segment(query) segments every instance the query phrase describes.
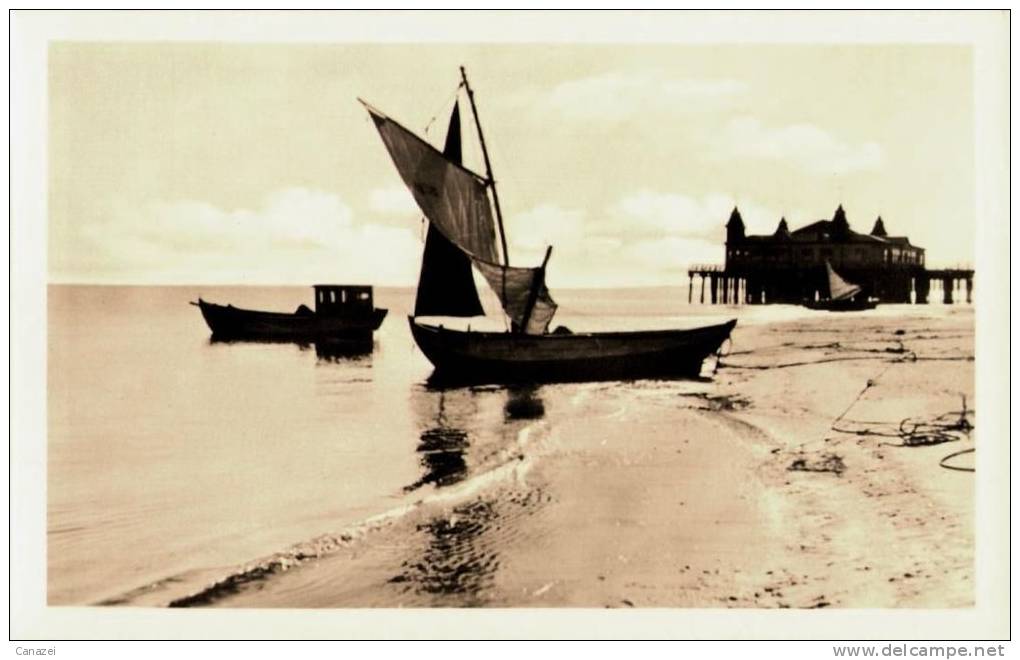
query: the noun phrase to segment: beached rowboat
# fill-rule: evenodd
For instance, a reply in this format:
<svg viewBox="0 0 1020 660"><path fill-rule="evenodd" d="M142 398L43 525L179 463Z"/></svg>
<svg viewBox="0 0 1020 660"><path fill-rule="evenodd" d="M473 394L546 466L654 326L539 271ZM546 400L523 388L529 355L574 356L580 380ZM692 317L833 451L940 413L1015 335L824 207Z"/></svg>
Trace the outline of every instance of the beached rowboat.
<svg viewBox="0 0 1020 660"><path fill-rule="evenodd" d="M418 323L411 319L411 330L416 342L426 356L437 368L437 380L457 380L514 383L650 378L656 377L699 376L704 359L715 353L731 332L737 321L689 330L638 331L532 335L501 332L466 332Z"/></svg>

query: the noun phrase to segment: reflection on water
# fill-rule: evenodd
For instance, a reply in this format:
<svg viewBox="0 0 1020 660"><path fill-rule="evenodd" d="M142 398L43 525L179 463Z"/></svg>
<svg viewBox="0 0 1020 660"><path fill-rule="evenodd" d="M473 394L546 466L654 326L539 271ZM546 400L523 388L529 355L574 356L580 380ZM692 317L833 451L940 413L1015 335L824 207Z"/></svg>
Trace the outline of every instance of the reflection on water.
<svg viewBox="0 0 1020 660"><path fill-rule="evenodd" d="M420 454L420 461L425 473L421 478L403 490L408 491L414 490L428 484L434 484L438 487L449 485L462 480L467 475L467 464L463 455L469 444L467 434L461 430L438 427L423 431L417 450Z"/></svg>
<svg viewBox="0 0 1020 660"><path fill-rule="evenodd" d="M412 546L397 575L388 580L403 593L415 598L428 597L430 604L465 607L484 605L500 565L500 552L517 526L513 522L516 517L532 514L548 498L533 486L522 488L517 483L507 483L495 494L461 503L417 525L415 529L421 536L421 546L416 549ZM420 435L416 450L422 471L421 477L403 490L410 491L429 485L441 489L473 478L485 478L494 469L521 458L521 447L515 443L519 433L533 421L544 416L545 408L537 386L505 388L496 386L441 389L422 387L412 392L412 406L419 421Z"/></svg>
<svg viewBox="0 0 1020 660"><path fill-rule="evenodd" d="M468 477L469 465L482 470L493 461L498 461L521 428L521 423L542 418L545 414L545 406L538 394L540 389L537 385L505 387L479 387L446 389L420 388L412 392L412 406L416 411L421 430L416 450L423 473L419 479L404 488L405 492L431 484L437 487L449 486ZM503 397L502 418L491 416L500 414L491 408ZM464 429L472 429L471 435Z"/></svg>
<svg viewBox="0 0 1020 660"><path fill-rule="evenodd" d="M318 341L314 343L316 355L320 360L329 361L337 361L355 359L362 359L371 365L370 357L374 348L374 343L372 339L354 341Z"/></svg>
<svg viewBox="0 0 1020 660"><path fill-rule="evenodd" d="M447 393L442 391L430 391L426 389L416 391L413 400L422 429L416 449L424 472L420 479L403 488L408 492L429 484L441 487L461 481L467 476L468 468L465 454L470 444L468 434L451 421L447 412ZM466 396L461 393L451 393L454 420L473 415L476 409L472 395Z"/></svg>
<svg viewBox="0 0 1020 660"><path fill-rule="evenodd" d="M256 339L245 339L223 338L212 335L209 340L210 345L227 345L243 343L268 344L288 344L295 345L302 351L314 348L317 358L324 361L345 361L353 359L364 359L370 357L374 350L376 344L372 338L362 339L325 340L308 342L285 339L262 338ZM371 360L365 360L369 365Z"/></svg>
<svg viewBox="0 0 1020 660"><path fill-rule="evenodd" d="M507 400L504 406L504 415L507 420L531 420L543 418L545 411L544 403L538 395L539 387L534 385L511 387L507 390Z"/></svg>

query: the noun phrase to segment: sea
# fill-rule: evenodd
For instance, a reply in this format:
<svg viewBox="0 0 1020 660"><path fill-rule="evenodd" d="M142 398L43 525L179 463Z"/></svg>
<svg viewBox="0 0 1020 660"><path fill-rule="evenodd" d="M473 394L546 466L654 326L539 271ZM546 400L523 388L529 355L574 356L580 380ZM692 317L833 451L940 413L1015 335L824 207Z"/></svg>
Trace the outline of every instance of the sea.
<svg viewBox="0 0 1020 660"><path fill-rule="evenodd" d="M575 402L607 391L638 420L656 415L655 389L639 383L557 384L526 388L487 386L438 389L427 383L432 367L411 339L407 317L413 305L412 289L376 288L375 304L390 311L368 354L341 356L311 344L214 342L193 300L202 299L253 309L291 311L301 304L313 305L310 287L126 286L48 286L48 414L47 541L48 601L51 605L160 604L198 592L260 560L332 534L362 532L382 520L398 518L449 489L483 493L505 477L507 466L534 449L534 427L555 428L583 412ZM687 287L559 291L557 324L579 331L685 328L739 318L735 337L774 322L816 312L793 306L738 306L687 304ZM704 391L704 380L668 383L666 393Z"/></svg>

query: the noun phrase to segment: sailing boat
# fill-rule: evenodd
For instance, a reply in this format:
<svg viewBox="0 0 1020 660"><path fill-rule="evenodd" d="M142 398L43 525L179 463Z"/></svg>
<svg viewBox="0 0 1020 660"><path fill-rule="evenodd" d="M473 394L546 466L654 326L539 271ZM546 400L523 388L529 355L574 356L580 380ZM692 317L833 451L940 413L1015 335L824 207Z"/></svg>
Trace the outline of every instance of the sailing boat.
<svg viewBox="0 0 1020 660"><path fill-rule="evenodd" d="M685 330L574 333L562 328L548 332L557 307L544 281L551 248L547 248L542 264L537 267L510 266L500 204L472 90L461 66L461 84L469 100L486 170L485 177L465 167L462 161L459 102L453 109L443 151L439 150L362 99L402 179L429 222L414 312L409 318L413 338L434 367L433 381L483 383L529 383L699 376L704 359L716 352L729 336L737 321ZM505 332L458 330L424 322L420 317L437 316L469 317L484 314L471 271L476 268L498 297L510 324ZM495 246L498 228L500 250Z"/></svg>
<svg viewBox="0 0 1020 660"><path fill-rule="evenodd" d="M826 259L825 266L827 275L828 297L817 301L806 301L804 306L815 309L834 311L849 311L873 309L879 303L861 294L862 288L843 279L832 267Z"/></svg>

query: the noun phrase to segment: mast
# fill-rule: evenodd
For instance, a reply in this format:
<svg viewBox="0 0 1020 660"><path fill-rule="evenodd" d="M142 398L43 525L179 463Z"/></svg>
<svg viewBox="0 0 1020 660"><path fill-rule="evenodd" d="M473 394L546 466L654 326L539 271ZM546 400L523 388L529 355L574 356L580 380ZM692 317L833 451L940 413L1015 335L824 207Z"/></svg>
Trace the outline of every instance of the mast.
<svg viewBox="0 0 1020 660"><path fill-rule="evenodd" d="M546 265L551 255L552 246L548 246L542 264L537 271L534 277L520 326L517 330L521 333L525 333L537 300L539 292L544 283Z"/></svg>
<svg viewBox="0 0 1020 660"><path fill-rule="evenodd" d="M498 196L489 158L472 91L467 79L465 68L461 65L462 82L467 93L477 131L485 165L488 183L491 188L499 232L504 263L505 266L509 266L509 259L506 239Z"/></svg>

